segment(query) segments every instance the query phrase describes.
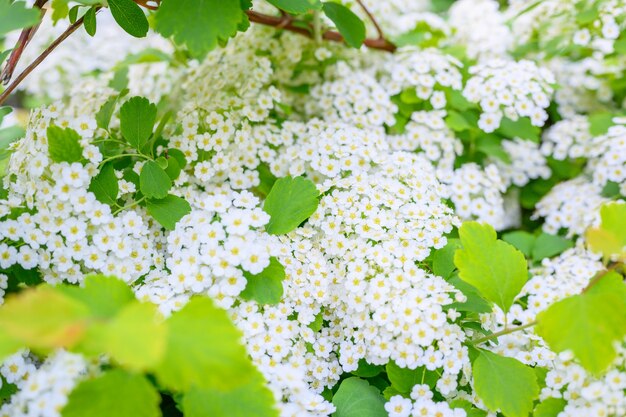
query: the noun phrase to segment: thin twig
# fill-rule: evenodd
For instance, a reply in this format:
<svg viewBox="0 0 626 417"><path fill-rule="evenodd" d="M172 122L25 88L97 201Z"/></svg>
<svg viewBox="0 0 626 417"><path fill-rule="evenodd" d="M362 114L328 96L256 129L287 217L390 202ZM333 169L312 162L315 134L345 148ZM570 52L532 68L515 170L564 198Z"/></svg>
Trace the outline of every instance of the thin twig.
<svg viewBox="0 0 626 417"><path fill-rule="evenodd" d="M250 21L254 23L280 28L312 38L313 38L314 34L312 30L300 26L296 26L293 21L287 21L284 16L273 16L264 14L251 10L247 10L246 12ZM370 48L390 52L394 52L397 48L394 44L383 38L381 39L376 39L368 38L364 40L364 45ZM343 37L339 32L327 30L322 35L323 39L336 42L345 42Z"/></svg>
<svg viewBox="0 0 626 417"><path fill-rule="evenodd" d="M594 286L605 276L610 272L613 271L619 267L623 265L623 263L621 262L615 262L610 265L605 269L597 273L589 282L587 286L583 289L582 293L584 293L588 291Z"/></svg>
<svg viewBox="0 0 626 417"><path fill-rule="evenodd" d="M533 321L523 325L510 328L506 328L503 330L475 340L471 342L474 346L482 343L499 337L505 335L526 329L535 326L537 323L537 321Z"/></svg>
<svg viewBox="0 0 626 417"><path fill-rule="evenodd" d="M15 79L0 96L0 106L6 101L9 96L30 73L40 64L44 61L46 57L83 24L83 17L82 17L72 24L39 55L31 64L27 66L25 70L16 77Z"/></svg>
<svg viewBox="0 0 626 417"><path fill-rule="evenodd" d="M378 34L378 38L380 39L384 39L384 34L376 19L362 1L363 0L357 0L358 3L375 27L376 30Z"/></svg>
<svg viewBox="0 0 626 417"><path fill-rule="evenodd" d="M41 23L46 12L43 7L48 0L37 0L33 6L41 9L39 22L28 28L23 29L14 48L13 49L0 75L0 79L3 84L7 84L11 79L24 50L29 43L41 24Z"/></svg>

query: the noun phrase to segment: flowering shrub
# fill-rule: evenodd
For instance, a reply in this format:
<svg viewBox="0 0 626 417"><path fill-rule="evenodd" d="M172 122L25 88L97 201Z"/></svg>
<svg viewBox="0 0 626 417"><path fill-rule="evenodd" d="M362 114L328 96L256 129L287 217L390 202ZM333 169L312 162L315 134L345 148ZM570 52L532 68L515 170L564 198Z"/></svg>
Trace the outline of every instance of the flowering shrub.
<svg viewBox="0 0 626 417"><path fill-rule="evenodd" d="M527 1L462 0L458 1L179 0L37 1L0 0L0 60L6 88L0 98L29 109L27 118L0 107L0 417L313 416L360 417L620 417L626 414L626 153L626 4L621 0Z"/></svg>

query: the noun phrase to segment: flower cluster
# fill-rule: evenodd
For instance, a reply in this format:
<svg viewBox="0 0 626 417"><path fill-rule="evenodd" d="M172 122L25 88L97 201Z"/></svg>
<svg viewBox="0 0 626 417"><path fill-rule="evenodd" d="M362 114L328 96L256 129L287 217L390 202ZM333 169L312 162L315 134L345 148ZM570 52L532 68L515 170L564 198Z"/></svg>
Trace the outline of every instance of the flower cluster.
<svg viewBox="0 0 626 417"><path fill-rule="evenodd" d="M487 133L495 131L500 125L503 116L514 121L521 117L528 117L534 126L543 126L548 117L546 110L550 103L550 99L553 92L554 77L547 69L539 67L533 61L523 60L518 62L499 59L491 59L470 68L471 77L467 82L463 90L463 94L469 101L480 104L482 111L478 124L481 129Z"/></svg>
<svg viewBox="0 0 626 417"><path fill-rule="evenodd" d="M587 118L581 115L562 120L556 123L544 132L541 148L542 153L547 156L550 156L558 160L584 158L590 155L592 147L592 137L590 131L590 126Z"/></svg>
<svg viewBox="0 0 626 417"><path fill-rule="evenodd" d="M548 179L551 175L551 171L547 164L546 159L540 150L538 145L531 141L516 138L512 140L503 140L502 147L506 153L510 156L510 164L499 160L495 160L504 183L508 186L512 184L519 187L526 185L530 180L539 178Z"/></svg>
<svg viewBox="0 0 626 417"><path fill-rule="evenodd" d="M29 359L22 353L16 354L6 360L0 372L7 382L16 384L20 390L12 397L11 401L0 407L0 416L5 417L61 417L61 410L67 403L69 394L78 382L89 373L89 365L81 355L69 353L61 350L50 355L38 368L33 363L25 362Z"/></svg>
<svg viewBox="0 0 626 417"><path fill-rule="evenodd" d="M578 177L572 180L566 181L558 184L536 204L534 218L543 218L544 222L542 227L545 232L556 234L562 229L567 230L567 236L582 235L586 229L594 223L598 217L598 211L601 205L610 200L601 195L602 189L595 184L591 183L584 177Z"/></svg>
<svg viewBox="0 0 626 417"><path fill-rule="evenodd" d="M496 166L492 164L487 166L484 170L478 165L474 163L468 163L455 170L449 186L451 200L455 206L455 212L462 220L476 220L486 222L492 225L497 229L505 228L506 224L503 196L506 186Z"/></svg>
<svg viewBox="0 0 626 417"><path fill-rule="evenodd" d="M622 194L626 195L626 119L622 118L617 118L613 120L620 124L610 127L605 135L594 138L591 142L591 150L590 155L593 159L589 168L592 173L594 184L602 187L610 181L619 185Z"/></svg>

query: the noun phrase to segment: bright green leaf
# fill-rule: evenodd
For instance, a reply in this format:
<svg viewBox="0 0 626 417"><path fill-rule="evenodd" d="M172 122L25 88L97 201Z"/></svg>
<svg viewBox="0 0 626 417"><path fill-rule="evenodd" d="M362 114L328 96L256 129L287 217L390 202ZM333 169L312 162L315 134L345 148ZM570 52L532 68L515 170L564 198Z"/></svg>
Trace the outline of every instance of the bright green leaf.
<svg viewBox="0 0 626 417"><path fill-rule="evenodd" d="M434 387L438 379L438 375L434 372L428 371L423 367L419 367L415 369L411 369L399 367L395 362L391 361L387 363L386 368L387 375L392 385L397 391L405 396L409 394L415 385L424 383L430 386L431 388Z"/></svg>
<svg viewBox="0 0 626 417"><path fill-rule="evenodd" d="M39 20L42 13L38 10L27 7L25 2L21 1L12 2L11 0L0 0L0 37L5 34L11 31L29 27L35 25Z"/></svg>
<svg viewBox="0 0 626 417"><path fill-rule="evenodd" d="M311 181L302 177L297 177L293 178L288 176L277 180L274 184L266 199L263 210L271 216L270 220L266 227L267 232L271 234L284 234L293 230L315 212L319 203L318 197L319 193L314 183Z"/></svg>
<svg viewBox="0 0 626 417"><path fill-rule="evenodd" d="M141 371L154 367L161 359L164 353L166 336L166 328L159 320L159 316L155 305L135 301L124 308L106 327L106 351L116 361L130 369Z"/></svg>
<svg viewBox="0 0 626 417"><path fill-rule="evenodd" d="M140 190L146 197L160 199L165 198L172 186L172 181L163 168L162 169L156 161L148 161L143 166L140 173Z"/></svg>
<svg viewBox="0 0 626 417"><path fill-rule="evenodd" d="M326 15L336 26L348 45L355 48L359 48L365 39L366 35L366 30L364 22L348 8L338 3L332 2L325 2L323 5L323 10Z"/></svg>
<svg viewBox="0 0 626 417"><path fill-rule="evenodd" d="M501 122L500 126L497 130L498 133L507 138L513 138L517 137L535 142L539 142L541 130L537 127L532 125L529 118L525 117L520 117L518 120L514 121L504 117Z"/></svg>
<svg viewBox="0 0 626 417"><path fill-rule="evenodd" d="M278 412L274 404L274 397L260 374L255 371L255 376L246 384L235 388L231 390L205 389L192 388L183 398L183 406L185 413L185 417L205 417L209 416L248 417L252 416L259 417L278 417Z"/></svg>
<svg viewBox="0 0 626 417"><path fill-rule="evenodd" d="M537 237L532 252L532 258L537 261L555 256L574 245L572 241L563 237L546 233L543 233Z"/></svg>
<svg viewBox="0 0 626 417"><path fill-rule="evenodd" d="M626 203L622 202L614 202L603 205L600 210L601 222L600 227L590 228L585 235L589 246L592 251L602 253L606 259L611 258L622 261L626 261Z"/></svg>
<svg viewBox="0 0 626 417"><path fill-rule="evenodd" d="M254 275L244 270L244 275L247 279L247 283L244 291L240 294L242 298L249 300L253 300L261 304L275 305L279 303L283 294L283 289L282 282L285 277L285 271L283 266L275 257L271 257L269 266L258 274Z"/></svg>
<svg viewBox="0 0 626 417"><path fill-rule="evenodd" d="M531 256L534 245L535 245L536 237L530 233L523 231L515 231L503 234L502 240L509 243L515 247L523 253L526 257L530 258Z"/></svg>
<svg viewBox="0 0 626 417"><path fill-rule="evenodd" d="M15 353L25 346L17 340L13 338L6 332L2 331L0 334L0 363L7 357ZM0 323L0 328L2 328L1 325Z"/></svg>
<svg viewBox="0 0 626 417"><path fill-rule="evenodd" d="M171 194L161 199L151 199L147 200L147 210L150 215L166 229L170 230L174 230L177 222L183 217L191 211L191 207L187 201L180 197Z"/></svg>
<svg viewBox="0 0 626 417"><path fill-rule="evenodd" d="M588 117L589 125L589 133L593 136L598 136L606 134L609 128L614 125L613 119L615 115L611 113L607 112L601 112L592 114Z"/></svg>
<svg viewBox="0 0 626 417"><path fill-rule="evenodd" d="M453 285L465 295L467 299L465 302L461 303L456 302L449 305L449 308L453 308L459 311L465 311L479 313L485 313L492 312L493 309L492 304L484 299L475 287L462 280L455 274L447 281Z"/></svg>
<svg viewBox="0 0 626 417"><path fill-rule="evenodd" d="M456 252L454 261L459 271L459 277L479 290L483 297L499 306L504 312L508 312L515 298L519 293L526 282L528 277L527 264L523 254L511 245L507 243L497 239L495 230L489 225L475 222L465 222L459 230L459 234L463 248Z"/></svg>
<svg viewBox="0 0 626 417"><path fill-rule="evenodd" d="M103 166L98 174L94 177L92 179L88 190L94 194L97 200L105 204L112 205L116 203L119 190L118 178L116 177L113 165L114 164L108 163Z"/></svg>
<svg viewBox="0 0 626 417"><path fill-rule="evenodd" d="M236 34L240 24L246 21L247 17L243 11L239 0L163 0L155 15L156 23L156 30L165 37L173 37L176 43L186 46L194 56L200 57L216 47L219 42L224 42Z"/></svg>
<svg viewBox="0 0 626 417"><path fill-rule="evenodd" d="M122 134L129 144L139 151L146 145L152 133L157 113L157 109L155 105L149 102L146 98L140 97L132 97L121 106L120 113L120 126Z"/></svg>
<svg viewBox="0 0 626 417"><path fill-rule="evenodd" d="M101 107L99 111L95 115L97 125L99 128L108 129L117 101L120 96L116 95L107 100Z"/></svg>
<svg viewBox="0 0 626 417"><path fill-rule="evenodd" d="M445 119L445 122L448 127L454 131L458 132L470 129L472 127L469 123L461 113L452 110L451 109Z"/></svg>
<svg viewBox="0 0 626 417"><path fill-rule="evenodd" d="M565 407L567 403L565 399L559 398L548 398L540 403L535 408L533 413L533 417L558 417L559 413L561 413Z"/></svg>
<svg viewBox="0 0 626 417"><path fill-rule="evenodd" d="M192 387L225 390L237 388L248 383L254 375L255 370L240 340L241 334L231 321L227 313L223 310L214 306L209 298L194 298L182 310L173 314L167 321L168 333L165 354L162 362L155 368L155 374L162 385L173 390L188 390Z"/></svg>
<svg viewBox="0 0 626 417"><path fill-rule="evenodd" d="M266 0L271 4L280 9L293 14L300 14L305 13L311 10L320 10L322 5L319 0Z"/></svg>
<svg viewBox="0 0 626 417"><path fill-rule="evenodd" d="M447 280L455 269L454 260L454 255L457 249L461 247L460 239L448 239L446 246L434 252L433 256L432 269L433 273Z"/></svg>
<svg viewBox="0 0 626 417"><path fill-rule="evenodd" d="M368 382L357 377L351 377L342 381L337 391L331 400L336 409L332 417L387 417L388 415L384 408L385 400L377 388L370 386Z"/></svg>
<svg viewBox="0 0 626 417"><path fill-rule="evenodd" d="M154 387L144 376L128 373L122 370L114 369L104 373L97 378L83 381L70 393L67 405L62 409L61 417L160 417L161 413L159 408L160 396Z"/></svg>
<svg viewBox="0 0 626 417"><path fill-rule="evenodd" d="M100 275L90 275L85 278L84 287L72 286L69 285L56 287L60 291L72 298L83 303L89 310L92 317L104 319L112 318L129 303L135 300L134 294L127 284L115 277Z"/></svg>
<svg viewBox="0 0 626 417"><path fill-rule="evenodd" d="M59 20L64 18L69 15L69 0L52 0L51 5L52 11L52 15L51 17L54 24L56 24Z"/></svg>
<svg viewBox="0 0 626 417"><path fill-rule="evenodd" d="M47 130L48 148L50 159L55 162L67 162L71 163L75 162L79 162L83 159L82 154L83 149L80 143L80 137L77 132L70 128L66 128L64 129L57 126L49 126Z"/></svg>
<svg viewBox="0 0 626 417"><path fill-rule="evenodd" d="M490 410L495 411L499 409L507 417L527 417L532 410L534 401L538 396L540 391L535 374L532 369L515 359L501 356L488 351L481 350L479 355L473 364L474 388L476 393Z"/></svg>
<svg viewBox="0 0 626 417"><path fill-rule="evenodd" d="M149 29L149 23L142 9L133 0L108 0L108 4L114 19L122 29L131 35L138 38L145 37Z"/></svg>
<svg viewBox="0 0 626 417"><path fill-rule="evenodd" d="M58 347L71 347L81 339L84 333L89 315L89 308L82 303L48 286L39 286L31 290L25 291L7 299L6 303L0 308L0 331L27 347L46 350Z"/></svg>
<svg viewBox="0 0 626 417"><path fill-rule="evenodd" d="M623 339L626 334L626 287L620 275L614 272L610 272L603 277L592 287L584 293L566 298L552 305L538 315L536 333L543 337L553 351L558 352L570 349L583 366L594 374L598 374L605 370L612 362L616 355L613 342Z"/></svg>

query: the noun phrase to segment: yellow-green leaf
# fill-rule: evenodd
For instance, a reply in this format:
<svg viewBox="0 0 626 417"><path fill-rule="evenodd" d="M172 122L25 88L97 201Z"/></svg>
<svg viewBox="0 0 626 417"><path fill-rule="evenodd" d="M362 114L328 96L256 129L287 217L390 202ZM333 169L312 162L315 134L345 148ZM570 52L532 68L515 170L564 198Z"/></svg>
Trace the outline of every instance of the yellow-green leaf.
<svg viewBox="0 0 626 417"><path fill-rule="evenodd" d="M454 262L459 271L459 277L479 290L483 297L499 306L504 312L508 312L515 298L521 290L528 278L527 264L524 255L512 245L498 239L495 231L490 225L473 222L465 222L459 230L462 247L455 253Z"/></svg>

